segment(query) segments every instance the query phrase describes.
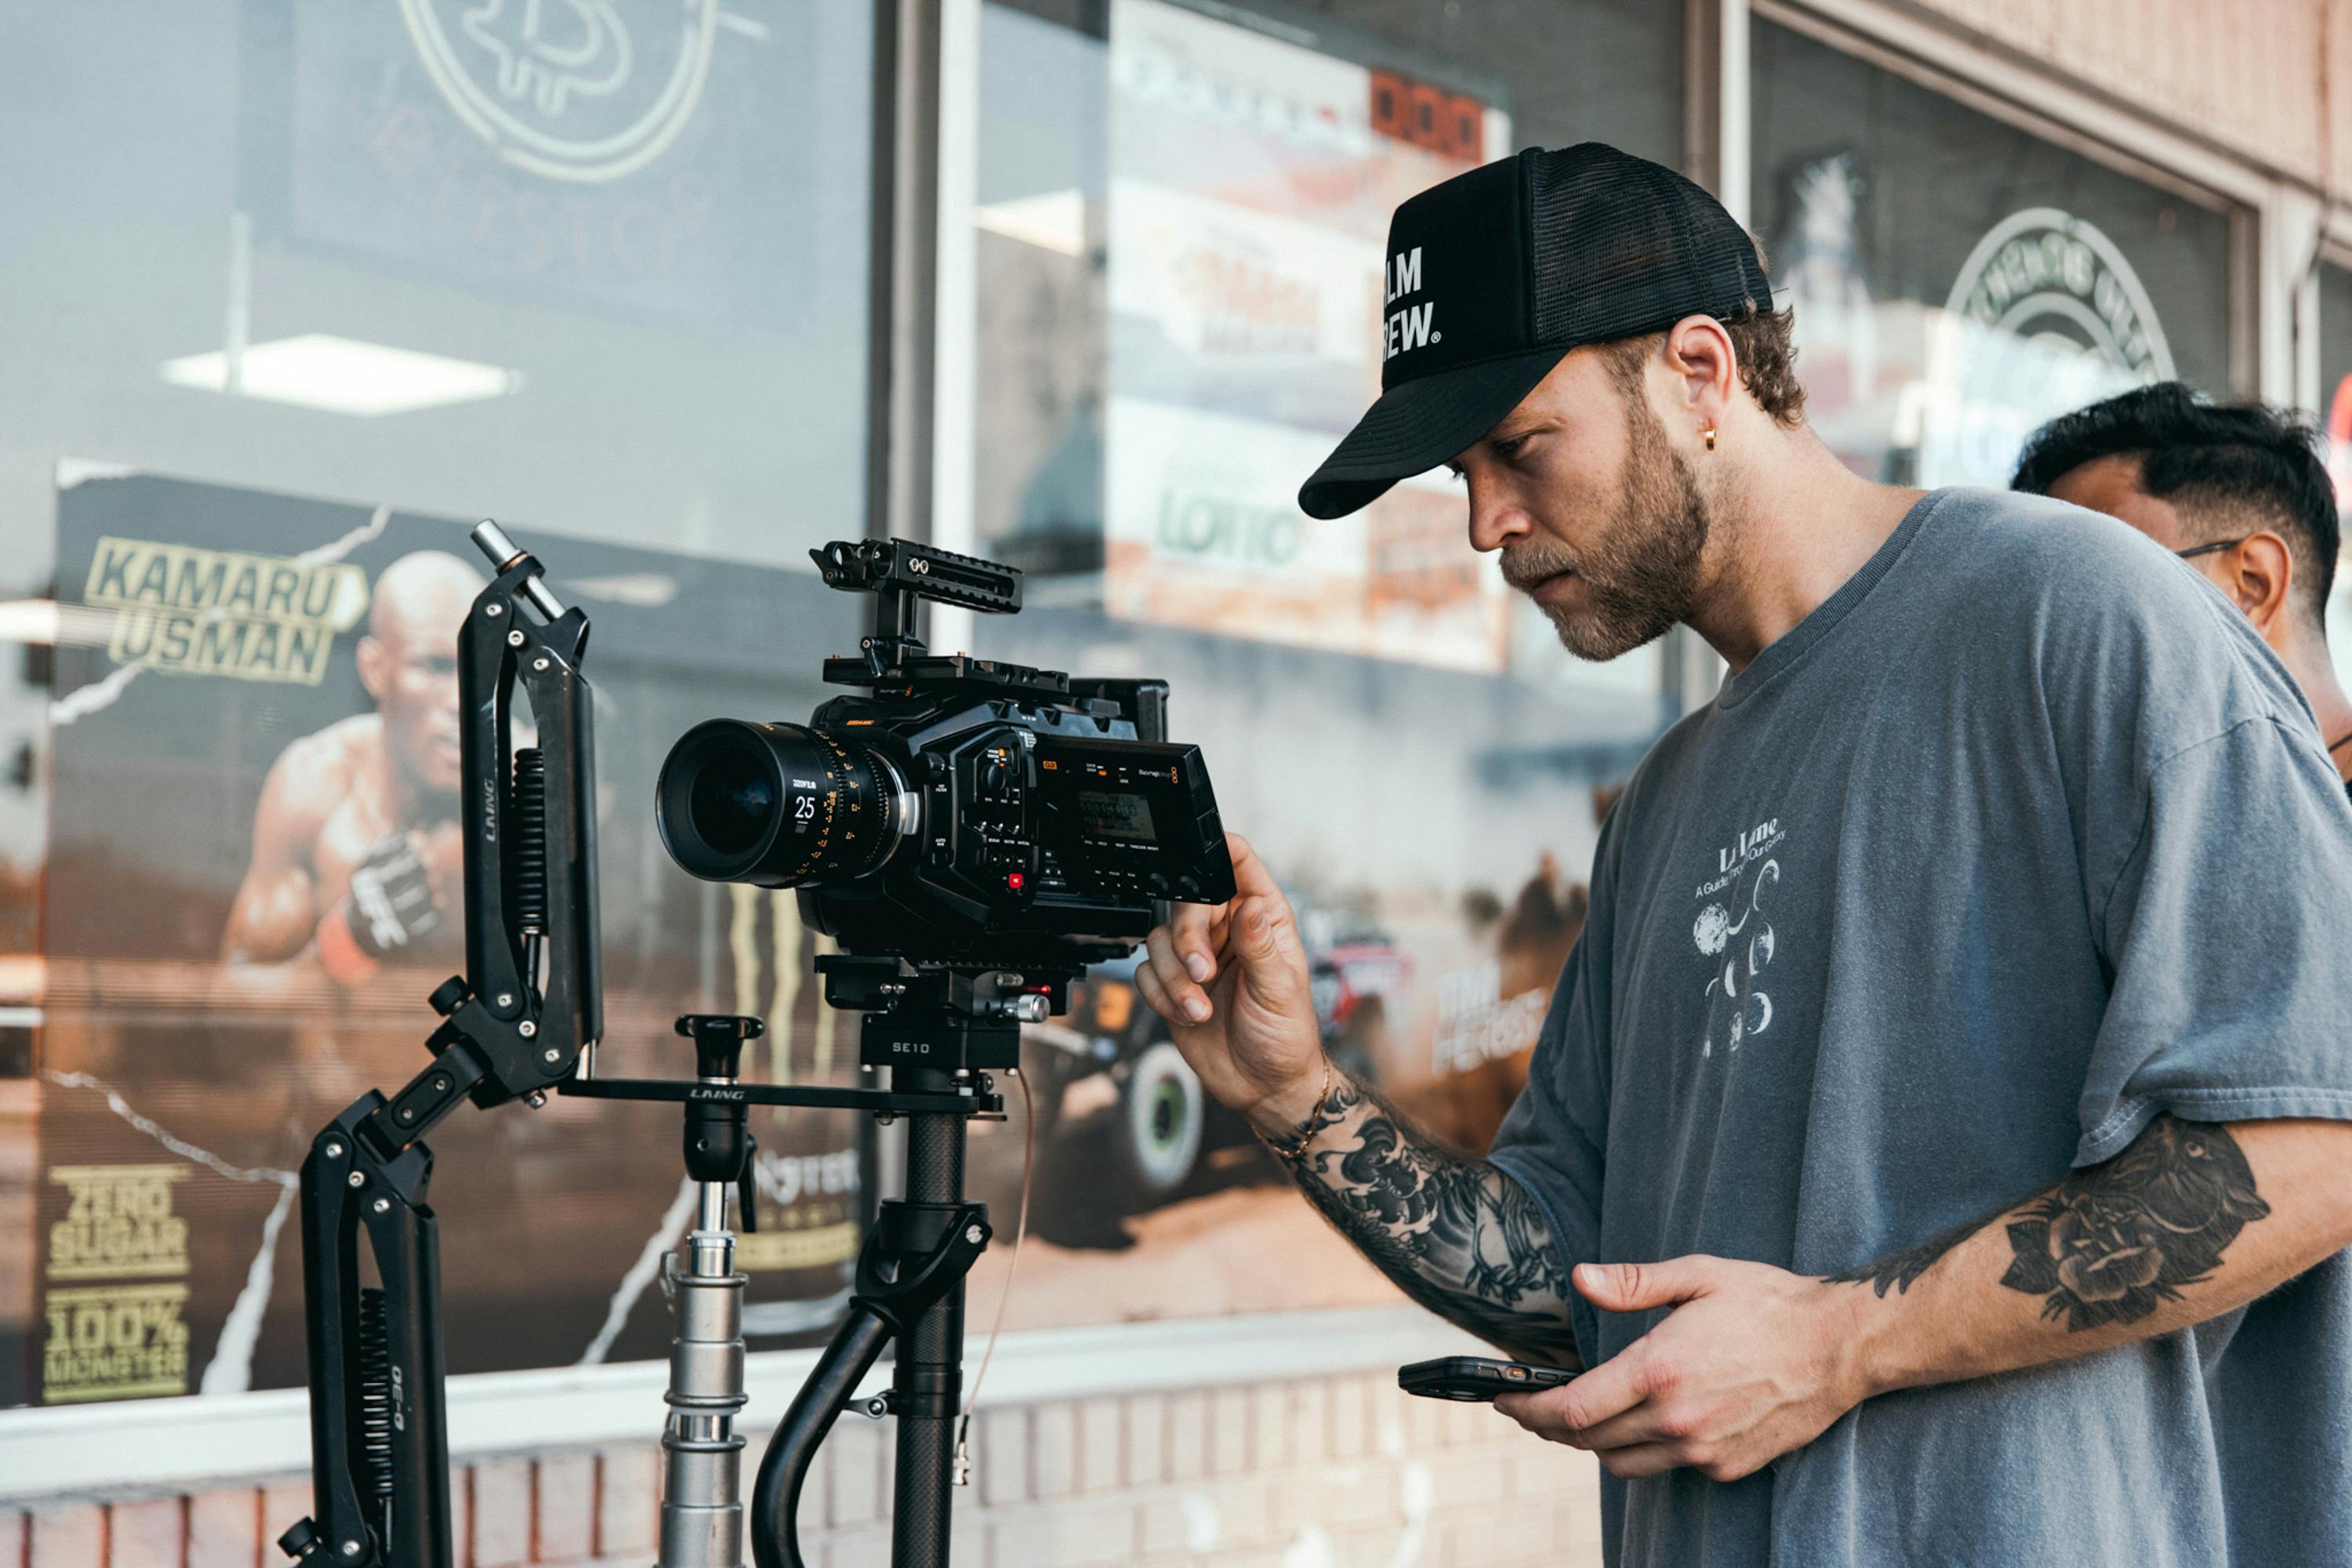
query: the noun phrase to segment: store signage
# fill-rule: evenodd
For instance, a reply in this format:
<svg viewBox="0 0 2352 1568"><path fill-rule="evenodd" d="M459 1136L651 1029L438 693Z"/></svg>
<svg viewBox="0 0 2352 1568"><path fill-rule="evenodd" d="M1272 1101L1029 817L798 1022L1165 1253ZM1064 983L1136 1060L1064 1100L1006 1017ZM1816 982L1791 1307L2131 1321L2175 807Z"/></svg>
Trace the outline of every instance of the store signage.
<svg viewBox="0 0 2352 1568"><path fill-rule="evenodd" d="M116 662L174 672L319 685L338 635L354 626L370 602L365 574L351 564L312 564L289 558L109 536L98 540L82 596L85 605L116 611L108 650Z"/></svg>
<svg viewBox="0 0 2352 1568"><path fill-rule="evenodd" d="M453 111L509 164L548 178L587 184L614 180L644 167L673 142L700 105L722 16L719 0L401 0L401 14L427 73Z"/></svg>
<svg viewBox="0 0 2352 1568"><path fill-rule="evenodd" d="M183 1279L190 1268L187 1221L175 1212L175 1190L191 1173L185 1163L127 1163L110 1165L51 1165L46 1175L65 1194L65 1211L48 1226L45 1279L56 1283L44 1293L41 1399L50 1404L189 1393L188 1331L181 1313L189 1293L186 1283L155 1283L156 1279Z"/></svg>
<svg viewBox="0 0 2352 1568"><path fill-rule="evenodd" d="M1964 264L1946 309L2018 338L2062 341L2144 381L2168 380L2173 374L2172 359L2149 298L2122 252L2095 226L2053 208L2033 208L2015 214L1988 233Z"/></svg>
<svg viewBox="0 0 2352 1568"><path fill-rule="evenodd" d="M1437 479L1406 483L1351 518L1310 521L1297 507L1296 491L1379 393L1383 358L1442 339L1417 248L1389 258L1383 237L1397 202L1498 153L1508 143L1508 117L1485 100L1156 0L1116 0L1110 13L1111 161L1107 222L1111 343L1105 429L1105 606L1113 616L1458 669L1498 670L1508 648L1509 599L1498 574L1463 545L1461 491Z"/></svg>
<svg viewBox="0 0 2352 1568"><path fill-rule="evenodd" d="M2119 247L2096 226L2057 208L2037 207L2015 213L1987 232L1964 262L1950 289L1930 353L1928 418L1920 447L1920 484L2005 484L2025 439L2047 419L2136 386L2170 379L2177 374L2165 334L2146 289Z"/></svg>
<svg viewBox="0 0 2352 1568"><path fill-rule="evenodd" d="M240 139L240 199L255 215L257 240L554 307L698 323L709 331L804 339L828 330L832 301L863 297L863 260L828 261L812 221L839 182L829 154L854 141L847 126L816 114L844 37L833 8L713 0L393 0L372 5L311 5L272 0L293 14L283 28L249 28L241 79L252 134Z"/></svg>

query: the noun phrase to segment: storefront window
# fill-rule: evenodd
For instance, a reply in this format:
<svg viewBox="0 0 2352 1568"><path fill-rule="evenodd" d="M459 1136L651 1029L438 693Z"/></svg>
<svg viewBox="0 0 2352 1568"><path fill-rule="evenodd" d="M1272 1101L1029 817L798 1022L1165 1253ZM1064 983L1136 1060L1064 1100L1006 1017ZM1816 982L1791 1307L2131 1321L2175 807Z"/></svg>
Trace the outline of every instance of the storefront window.
<svg viewBox="0 0 2352 1568"><path fill-rule="evenodd" d="M2340 519L2352 494L2352 268L2324 260L2318 269L2319 405L2317 415L2323 449L2335 487ZM2340 680L2352 680L2352 582L2347 582L2339 563L2336 584L2328 607L2327 625L2330 650Z"/></svg>
<svg viewBox="0 0 2352 1568"><path fill-rule="evenodd" d="M1378 392L1381 248L1393 205L1423 187L1526 146L1603 138L1670 163L1680 162L1681 9L1625 3L1232 5L1111 0L1106 5L983 6L977 186L973 546L1028 569L1028 610L977 626L983 651L1088 675L1166 677L1173 731L1205 749L1227 825L1251 837L1300 909L1329 1049L1444 1134L1482 1148L1516 1090L1550 984L1579 928L1598 808L1668 717L1656 645L1601 668L1577 664L1466 542L1464 494L1442 473L1406 482L1360 517L1318 523L1297 510L1296 489ZM1118 973L1097 974L1067 1026L1035 1030L1027 1055L1042 1105L1040 1235L1063 1249L1027 1264L1008 1321L1026 1324L1383 1300L1389 1289L1291 1198L1237 1122L1211 1108ZM1009 1194L1018 1141L976 1137L974 1179Z"/></svg>
<svg viewBox="0 0 2352 1568"><path fill-rule="evenodd" d="M1857 473L1895 483L2006 485L2021 443L2043 420L2137 384L2177 377L2221 396L2231 390L2229 216L2036 137L1797 33L1759 21L1753 28L1753 173L1758 235L1766 244L1779 301L1792 308L1811 425Z"/></svg>
<svg viewBox="0 0 2352 1568"><path fill-rule="evenodd" d="M312 1133L370 1086L395 1089L425 1065L431 988L463 964L457 942L454 633L483 576L464 526L491 515L546 560L556 593L589 612L600 755L608 1070L678 1077L692 1064L669 1019L693 1009L766 1014L759 1076L846 1076L855 1038L819 1006L792 898L693 882L669 866L650 823L653 772L677 732L713 713L804 714L820 658L855 633L857 606L817 585L805 548L863 530L872 12L856 0L612 0L598 5L120 2L26 11L0 26L13 88L0 105L0 189L15 218L0 248L0 633L16 644L0 708L0 1406L289 1385L304 1378L293 1177ZM544 1110L459 1110L434 1134L452 1372L657 1356L670 1336L656 1265L687 1221L674 1109L557 1100ZM761 1117L763 1236L746 1238L754 1345L803 1339L836 1310L866 1206L853 1119ZM368 963L330 962L316 933L362 882L395 887L405 922Z"/></svg>

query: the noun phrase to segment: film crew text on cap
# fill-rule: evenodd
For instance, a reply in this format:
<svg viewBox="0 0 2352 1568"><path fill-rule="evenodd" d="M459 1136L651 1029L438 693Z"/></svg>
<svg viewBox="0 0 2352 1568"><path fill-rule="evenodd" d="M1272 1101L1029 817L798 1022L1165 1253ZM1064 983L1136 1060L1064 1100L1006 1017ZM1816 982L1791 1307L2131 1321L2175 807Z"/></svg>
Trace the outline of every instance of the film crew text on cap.
<svg viewBox="0 0 2352 1568"><path fill-rule="evenodd" d="M1432 469L1471 446L1507 415L1573 348L1657 332L1695 313L1731 320L1769 308L1770 288L1755 245L1713 196L1676 172L1595 142L1557 151L1532 149L1452 178L1401 204L1392 219L1383 262L1382 395L1299 491L1299 506L1312 518L1338 518L1370 503L1400 479Z"/></svg>

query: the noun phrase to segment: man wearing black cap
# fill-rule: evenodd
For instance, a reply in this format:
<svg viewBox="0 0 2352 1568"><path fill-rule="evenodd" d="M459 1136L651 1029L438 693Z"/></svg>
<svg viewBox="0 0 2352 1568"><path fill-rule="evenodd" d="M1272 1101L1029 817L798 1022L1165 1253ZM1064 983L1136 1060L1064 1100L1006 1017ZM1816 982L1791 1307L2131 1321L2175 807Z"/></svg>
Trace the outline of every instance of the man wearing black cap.
<svg viewBox="0 0 2352 1568"><path fill-rule="evenodd" d="M1595 144L1491 164L1407 202L1392 221L1384 395L1300 495L1310 515L1332 517L1443 461L1465 479L1470 533L1583 656L1609 658L1685 623L1731 667L1718 696L1661 738L1601 829L1586 932L1563 971L1524 1092L1484 1161L1442 1148L1322 1058L1290 911L1246 844L1234 841L1240 896L1155 931L1139 980L1211 1092L1248 1117L1334 1224L1415 1299L1521 1356L1588 1370L1561 1389L1496 1401L1532 1432L1599 1453L1611 1562L1681 1568L1705 1563L2352 1563L2352 972L2336 956L2352 919L2352 815L2302 700L2245 622L2151 542L2056 501L1998 492L1892 490L1854 478L1807 431L1756 250L1717 204L1672 172Z"/></svg>

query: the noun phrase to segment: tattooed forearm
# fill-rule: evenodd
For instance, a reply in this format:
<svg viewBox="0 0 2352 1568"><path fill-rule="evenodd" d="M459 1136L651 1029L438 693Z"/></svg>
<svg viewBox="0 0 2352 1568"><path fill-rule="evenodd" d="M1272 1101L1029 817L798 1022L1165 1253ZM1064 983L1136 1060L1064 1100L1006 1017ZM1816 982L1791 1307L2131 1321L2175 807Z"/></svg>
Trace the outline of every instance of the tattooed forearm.
<svg viewBox="0 0 2352 1568"><path fill-rule="evenodd" d="M1871 1283L1877 1296L1884 1298L1891 1288L1904 1293L1934 1264L1947 1253L2017 1207L2015 1204L2006 1204L1940 1231L1914 1246L1890 1252L1863 1266L1825 1277L1828 1283Z"/></svg>
<svg viewBox="0 0 2352 1568"><path fill-rule="evenodd" d="M2042 1297L2044 1319L2063 1319L2070 1332L2138 1321L2211 1277L2245 1226L2269 1215L2244 1153L2225 1126L2160 1116L2123 1152L2101 1165L2072 1173L2048 1193L1998 1211L1829 1279L1872 1284L1881 1297L1892 1287L1904 1292L1945 1254L2003 1217L2011 1259L2000 1282L2011 1289Z"/></svg>
<svg viewBox="0 0 2352 1568"><path fill-rule="evenodd" d="M1409 1296L1434 1312L1517 1354L1552 1365L1577 1365L1568 1307L1571 1260L1559 1256L1540 1209L1517 1182L1489 1163L1454 1153L1410 1128L1386 1102L1337 1074L1329 1091L1283 1156L1311 1203Z"/></svg>

